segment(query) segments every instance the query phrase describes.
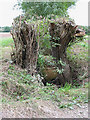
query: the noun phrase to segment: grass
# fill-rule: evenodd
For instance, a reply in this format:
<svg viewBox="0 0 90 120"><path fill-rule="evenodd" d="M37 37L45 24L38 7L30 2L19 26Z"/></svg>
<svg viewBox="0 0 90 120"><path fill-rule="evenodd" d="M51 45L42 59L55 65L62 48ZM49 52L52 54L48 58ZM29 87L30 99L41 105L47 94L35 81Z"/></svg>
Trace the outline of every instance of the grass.
<svg viewBox="0 0 90 120"><path fill-rule="evenodd" d="M14 44L12 43L14 43L12 38L1 38L0 41L0 47L8 47L12 45Z"/></svg>
<svg viewBox="0 0 90 120"><path fill-rule="evenodd" d="M10 54L14 47L14 42L12 38L0 38L0 59L9 59L10 60L11 59Z"/></svg>
<svg viewBox="0 0 90 120"><path fill-rule="evenodd" d="M75 63L84 62L85 60L85 63L88 59L88 44L87 39L84 39L84 40L76 43L69 47L68 47L67 51L67 55L69 60L75 62Z"/></svg>

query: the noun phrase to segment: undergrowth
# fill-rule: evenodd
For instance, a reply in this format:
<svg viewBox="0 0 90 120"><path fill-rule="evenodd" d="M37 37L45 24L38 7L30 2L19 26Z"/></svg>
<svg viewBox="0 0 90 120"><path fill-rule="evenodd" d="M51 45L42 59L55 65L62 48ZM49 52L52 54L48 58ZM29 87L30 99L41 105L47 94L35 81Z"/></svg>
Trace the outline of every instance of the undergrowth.
<svg viewBox="0 0 90 120"><path fill-rule="evenodd" d="M6 71L1 74L0 75L1 77L2 75L5 79L0 82L0 85L2 85L2 92L6 94L16 101L22 101L29 100L31 101L36 99L37 100L41 99L46 100L50 100L56 104L60 108L68 108L73 109L73 105L76 105L80 107L81 104L83 103L87 103L88 101L88 82L86 85L78 87L72 86L71 85L66 83L67 84L63 87L59 88L55 85L54 85L47 83L47 86L42 85L39 81L38 83L38 78L37 76L33 76L33 77L24 70L17 68L16 65L14 65L10 64ZM68 58L74 62L83 61L81 60L87 61L87 43L86 41L83 41L76 43L72 46L67 49L67 52ZM13 41L10 37L10 39L3 39L3 41L0 41L0 46L4 47L11 46L9 45L13 43ZM74 49L76 48L80 48L79 51L75 52ZM8 101L4 98L2 98L2 102L6 102ZM66 103L63 102L65 101Z"/></svg>
<svg viewBox="0 0 90 120"><path fill-rule="evenodd" d="M80 105L82 103L86 103L88 102L87 91L86 89L85 92L82 88L84 87L76 88L74 85L73 88L70 84L66 83L64 87L59 88L55 85L54 85L47 83L47 86L41 85L37 81L38 78L36 77L32 77L24 70L16 70L18 69L14 66L16 65L9 65L7 72L8 73L3 73L3 75L6 79L7 80L3 80L0 84L2 85L2 91L8 95L13 99L16 101L22 101L29 100L31 101L36 99L37 100L41 99L46 100L50 100L56 104L60 108L68 108L73 109L73 105ZM2 100L2 102L4 102L6 101L4 97ZM62 100L63 101L67 101L67 103L63 104ZM83 86L86 87L87 89L87 86Z"/></svg>
<svg viewBox="0 0 90 120"><path fill-rule="evenodd" d="M78 85L78 83L76 83L77 80L81 82L79 83L83 83L87 78L88 80L88 39L86 35L81 41L77 41L77 42L72 44L72 46L68 47L67 50L67 56L72 70L74 78L75 78L77 79L73 79L74 83Z"/></svg>
<svg viewBox="0 0 90 120"><path fill-rule="evenodd" d="M69 60L76 64L76 63L79 64L79 62L86 62L88 59L88 40L87 42L88 38L85 38L81 41L77 41L79 42L75 43L71 46L67 48L67 56Z"/></svg>

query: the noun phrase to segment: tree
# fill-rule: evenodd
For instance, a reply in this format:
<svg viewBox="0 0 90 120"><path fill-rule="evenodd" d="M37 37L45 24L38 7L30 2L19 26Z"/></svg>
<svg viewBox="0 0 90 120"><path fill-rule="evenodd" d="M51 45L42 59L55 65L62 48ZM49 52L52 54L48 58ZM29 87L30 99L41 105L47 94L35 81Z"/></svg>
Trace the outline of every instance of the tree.
<svg viewBox="0 0 90 120"><path fill-rule="evenodd" d="M50 28L49 32L50 30L51 40L52 52L52 56L55 58L56 66L58 69L58 73L57 77L54 82L58 84L66 85L64 84L67 82L72 84L72 72L67 58L66 51L67 48L69 44L73 39L74 35L75 35L77 26L71 21L65 22L67 21L60 22L60 20L57 24L53 23L54 22L50 23Z"/></svg>
<svg viewBox="0 0 90 120"><path fill-rule="evenodd" d="M25 14L29 14L27 15L31 16L29 15L34 16L40 16L45 17L49 16L49 18L52 14L62 16L67 16L67 10L70 6L75 4L75 2L20 2L19 0L18 4Z"/></svg>
<svg viewBox="0 0 90 120"><path fill-rule="evenodd" d="M12 27L5 26L3 30L3 32L10 32L11 28Z"/></svg>
<svg viewBox="0 0 90 120"><path fill-rule="evenodd" d="M80 27L84 29L86 34L89 35L90 35L90 26L82 26Z"/></svg>
<svg viewBox="0 0 90 120"><path fill-rule="evenodd" d="M37 39L37 34L35 30L36 28L31 25L32 24L28 24L25 22L21 23L21 19L19 22L14 21L13 26L11 33L12 36L14 41L15 47L15 51L13 51L13 54L12 52L11 57L14 63L15 63L21 67L24 68L26 68L28 72L32 75L35 74L36 70L37 61L38 51L38 43L36 39Z"/></svg>
<svg viewBox="0 0 90 120"><path fill-rule="evenodd" d="M52 56L54 58L53 60L55 61L56 65L55 67L57 68L58 74L56 78L57 79L54 79L53 83L66 85L65 84L66 82L71 83L72 83L72 73L66 54L66 50L69 44L73 39L77 31L76 30L77 27L73 21L65 21L64 19L57 21L52 22L52 20L49 20L49 24L45 24L45 22L42 23L42 20L41 22L39 20L35 21L32 21L35 23L26 23L25 21L21 21L21 17L19 22L17 19L15 25L14 23L12 34L14 41L16 49L16 63L20 65L21 67L25 68L29 71L30 69L30 74L33 74L36 68L38 52L39 46L38 38L41 43L40 38L42 39L46 37L46 41L49 36L50 38L50 42L49 40L51 46ZM39 16L46 17L51 14L63 16L67 15L67 9L73 4L75 4L75 2L70 2L72 3L67 2L57 3L47 2L41 3L31 2L23 2L20 4L21 6L26 15L27 11L32 16ZM47 31L46 27L50 27L49 31L47 33ZM33 30L34 25L38 27L34 29ZM41 23L39 23L36 21L38 21ZM43 21L45 19L44 17ZM45 36L48 35L47 37ZM39 25L40 24L40 27ZM42 31L39 31L40 30ZM37 35L38 33L38 36Z"/></svg>

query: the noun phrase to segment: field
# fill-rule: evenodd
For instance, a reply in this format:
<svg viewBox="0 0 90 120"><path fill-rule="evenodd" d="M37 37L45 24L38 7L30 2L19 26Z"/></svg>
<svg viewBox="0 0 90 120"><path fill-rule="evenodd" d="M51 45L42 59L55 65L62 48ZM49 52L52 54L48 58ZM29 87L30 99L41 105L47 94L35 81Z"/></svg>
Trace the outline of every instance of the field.
<svg viewBox="0 0 90 120"><path fill-rule="evenodd" d="M67 54L70 61L75 63L76 67L77 70L81 72L79 77L83 82L84 83L80 86L72 86L68 84L67 84L63 87L59 88L58 89L56 85L47 84L47 86L43 86L42 82L38 83L38 79L40 79L39 75L33 77L28 74L27 74L26 70L24 70L13 64L12 63L10 56L10 54L13 48L13 41L11 37L9 35L11 34L3 34L3 36L0 40L0 67L1 74L0 75L0 86L2 86L2 100L1 98L2 106L2 116L7 118L10 117L25 118L29 118L33 117L38 118L87 118L88 116L88 83L87 79L88 79L87 73L87 69L88 65L87 66L88 54L88 43L87 38L84 40L74 44L70 47L67 50Z"/></svg>
<svg viewBox="0 0 90 120"><path fill-rule="evenodd" d="M11 36L11 34L7 32L0 32L0 38L10 38Z"/></svg>

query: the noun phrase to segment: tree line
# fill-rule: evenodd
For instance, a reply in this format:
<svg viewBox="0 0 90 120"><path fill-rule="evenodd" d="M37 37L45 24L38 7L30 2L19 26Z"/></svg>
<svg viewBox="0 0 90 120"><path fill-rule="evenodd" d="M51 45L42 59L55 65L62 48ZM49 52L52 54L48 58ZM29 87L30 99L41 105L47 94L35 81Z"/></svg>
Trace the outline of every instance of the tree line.
<svg viewBox="0 0 90 120"><path fill-rule="evenodd" d="M10 32L11 28L12 27L6 26L4 27L0 27L0 32Z"/></svg>

